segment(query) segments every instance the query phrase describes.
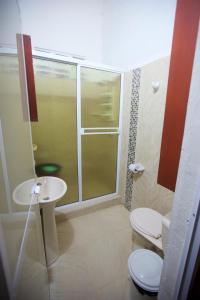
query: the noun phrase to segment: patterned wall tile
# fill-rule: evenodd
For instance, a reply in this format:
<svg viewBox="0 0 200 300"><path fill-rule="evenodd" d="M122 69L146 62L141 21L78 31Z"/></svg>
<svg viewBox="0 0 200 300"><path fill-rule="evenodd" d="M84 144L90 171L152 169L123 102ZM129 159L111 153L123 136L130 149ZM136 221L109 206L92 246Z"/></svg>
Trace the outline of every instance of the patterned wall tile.
<svg viewBox="0 0 200 300"><path fill-rule="evenodd" d="M133 181L132 174L129 170L128 166L133 163L135 162L136 137L137 131L138 110L139 102L139 91L140 85L141 69L137 68L139 69L133 70L132 85L131 100L130 121L129 137L128 152L127 172L126 179L126 184L125 203L125 207L129 210L131 210L131 204L133 189Z"/></svg>

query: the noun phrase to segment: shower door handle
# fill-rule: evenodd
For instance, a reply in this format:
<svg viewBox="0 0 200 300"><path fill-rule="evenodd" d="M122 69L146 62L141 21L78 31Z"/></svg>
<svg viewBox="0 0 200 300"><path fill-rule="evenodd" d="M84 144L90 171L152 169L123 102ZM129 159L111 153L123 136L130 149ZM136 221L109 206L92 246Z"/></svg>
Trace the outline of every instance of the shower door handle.
<svg viewBox="0 0 200 300"><path fill-rule="evenodd" d="M105 134L110 135L115 135L115 134L119 135L120 134L119 129L119 128L114 127L112 128L81 128L80 130L80 134L83 135L107 135Z"/></svg>

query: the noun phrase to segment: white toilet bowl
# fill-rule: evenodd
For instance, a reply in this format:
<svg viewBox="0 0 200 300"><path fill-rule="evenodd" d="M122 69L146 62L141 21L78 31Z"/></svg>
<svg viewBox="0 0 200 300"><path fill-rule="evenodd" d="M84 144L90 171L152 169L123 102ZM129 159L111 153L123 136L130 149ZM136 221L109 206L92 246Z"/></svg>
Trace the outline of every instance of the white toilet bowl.
<svg viewBox="0 0 200 300"><path fill-rule="evenodd" d="M162 269L163 261L161 257L152 251L144 249L140 249L133 251L128 260L128 265L129 273L132 279L136 285L145 291L151 293L157 293L159 289L160 283L160 278Z"/></svg>
<svg viewBox="0 0 200 300"><path fill-rule="evenodd" d="M128 267L130 276L132 280L140 292L144 294L155 295L159 292L160 280L163 263L163 259L158 255L152 251L145 249L140 249L132 252L128 260ZM132 211L130 215L130 221L132 226L135 231L144 237L153 244L164 251L167 244L167 239L169 226L170 222L167 222L165 217L153 210L148 208L139 208ZM165 230L163 232L163 226Z"/></svg>

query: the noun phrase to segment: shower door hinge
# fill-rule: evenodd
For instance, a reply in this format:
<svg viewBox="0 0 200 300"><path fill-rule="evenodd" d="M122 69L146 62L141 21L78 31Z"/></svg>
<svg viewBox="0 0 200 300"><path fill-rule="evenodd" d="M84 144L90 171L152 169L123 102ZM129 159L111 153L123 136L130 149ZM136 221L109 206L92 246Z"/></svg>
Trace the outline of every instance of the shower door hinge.
<svg viewBox="0 0 200 300"><path fill-rule="evenodd" d="M84 135L84 128L81 128L80 130L80 134L83 135Z"/></svg>

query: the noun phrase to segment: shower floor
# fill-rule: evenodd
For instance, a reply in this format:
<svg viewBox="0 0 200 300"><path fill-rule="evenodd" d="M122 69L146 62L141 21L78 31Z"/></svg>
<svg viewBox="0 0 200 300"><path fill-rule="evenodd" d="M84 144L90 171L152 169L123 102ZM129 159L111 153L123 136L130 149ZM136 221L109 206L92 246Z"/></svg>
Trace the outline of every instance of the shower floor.
<svg viewBox="0 0 200 300"><path fill-rule="evenodd" d="M132 284L128 278L127 261L129 255L137 245L133 245L132 238L132 230L129 223L129 213L121 204L95 210L94 208L81 215L65 220L57 222L57 226L60 251L60 256L54 264L49 268L50 288L51 300L132 300L130 299L138 300L153 299L139 294L135 288L130 294L130 287Z"/></svg>

